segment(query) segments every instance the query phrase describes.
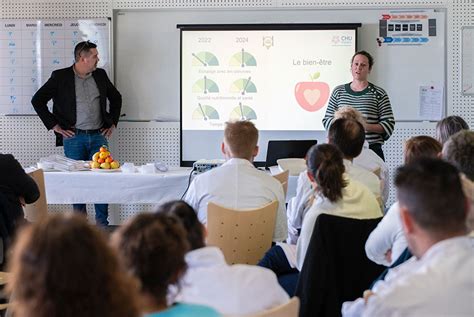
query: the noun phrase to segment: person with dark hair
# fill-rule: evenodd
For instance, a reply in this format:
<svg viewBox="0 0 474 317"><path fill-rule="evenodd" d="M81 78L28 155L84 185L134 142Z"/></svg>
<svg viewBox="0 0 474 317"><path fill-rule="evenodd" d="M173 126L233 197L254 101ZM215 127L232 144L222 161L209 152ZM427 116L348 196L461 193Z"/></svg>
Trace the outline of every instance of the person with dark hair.
<svg viewBox="0 0 474 317"><path fill-rule="evenodd" d="M186 271L187 267L184 256L189 249L189 245L186 239L186 233L181 223L175 218L162 214L142 213L131 219L123 226L113 233L111 240L112 245L118 253L120 261L129 274L140 282L139 297L144 317L150 317L197 316L208 317L221 316L211 308L205 306L177 303L169 306L167 296L169 287L177 284Z"/></svg>
<svg viewBox="0 0 474 317"><path fill-rule="evenodd" d="M226 123L221 150L225 157L226 161L223 165L201 174L196 177L191 184L184 198L186 202L196 210L199 219L203 224L207 224L207 204L212 202L231 209L250 209L259 208L274 201L278 201L278 205L273 241L282 241L286 239L287 233L287 223L285 205L285 197L281 183L269 174L254 167L253 161L259 150L258 143L259 131L251 121L232 121Z"/></svg>
<svg viewBox="0 0 474 317"><path fill-rule="evenodd" d="M30 204L36 201L40 196L40 192L36 183L30 176L26 174L19 162L10 154L0 154L0 171L2 176L0 179L0 267L2 267L10 244L15 235L18 226L25 221L22 205L26 204Z"/></svg>
<svg viewBox="0 0 474 317"><path fill-rule="evenodd" d="M462 130L452 136L444 143L442 151L442 158L456 166L461 173L461 179L466 197L470 200L471 204L470 210L467 219L468 228L471 230L471 234L474 235L474 131Z"/></svg>
<svg viewBox="0 0 474 317"><path fill-rule="evenodd" d="M293 294L299 270L301 270L317 217L323 213L358 219L368 219L377 218L382 216L380 207L374 195L368 188L357 181L350 178L345 172L342 153L336 146L329 144L314 145L307 153L307 173L312 185L314 201L303 219L301 232L296 245L281 244L271 248L260 262L259 265L272 269L279 277L290 273L292 277L285 277L281 284L289 294ZM290 255L296 246L296 258Z"/></svg>
<svg viewBox="0 0 474 317"><path fill-rule="evenodd" d="M46 218L26 227L21 231L14 247L12 260L9 264L11 277L7 286L14 299L12 304L14 316L19 317L78 317L82 316L95 317L138 317L139 313L136 298L137 283L123 274L116 255L108 245L103 233L88 224L84 217L73 215L57 214Z"/></svg>
<svg viewBox="0 0 474 317"><path fill-rule="evenodd" d="M367 257L375 263L389 267L393 267L394 264L407 247L407 242L403 233L402 225L400 219L399 203L395 202L389 209L383 218L372 232L366 242L365 249ZM405 165L424 157L437 158L441 151L441 144L433 138L428 136L415 136L406 141L404 149L404 155Z"/></svg>
<svg viewBox="0 0 474 317"><path fill-rule="evenodd" d="M367 51L358 51L353 56L351 60L351 71L353 79L351 83L338 86L332 92L325 115L322 121L327 131L334 120L334 114L341 106L350 106L355 108L363 114L366 120L365 129L370 148L384 160L382 146L386 140L390 137L394 130L395 122L390 102L387 93L381 88L369 82L368 77L374 63L373 57Z"/></svg>
<svg viewBox="0 0 474 317"><path fill-rule="evenodd" d="M75 63L69 67L53 71L47 82L36 92L31 101L36 112L48 130L53 130L56 136L56 146L64 145L64 152L66 157L77 160L91 160L94 153L99 151L100 147L108 144L106 138L111 136L118 123L122 102L121 95L111 82L103 69L97 67L99 61L97 45L86 40L76 45L74 51ZM96 224L103 226L108 226L108 204L95 204ZM74 204L73 208L75 212L86 214L86 204ZM53 102L53 112L49 111L47 104L52 98Z"/></svg>
<svg viewBox="0 0 474 317"><path fill-rule="evenodd" d="M381 193L382 182L375 174L370 171L353 164L353 160L361 153L365 139L365 133L362 124L354 120L348 119L336 119L330 127L328 133L328 143L336 146L343 153L343 163L348 177L365 185L375 195L381 206L386 202L382 200ZM313 191L308 173L302 172L299 177L297 183L297 193L294 199L290 200L287 212L288 222L288 241L291 243L296 243L301 226L306 213L309 208Z"/></svg>
<svg viewBox="0 0 474 317"><path fill-rule="evenodd" d="M423 158L397 169L395 180L403 230L414 258L389 271L385 279L376 283L371 292L366 292L364 297L352 302L344 303L342 311L344 316L472 316L473 311L474 267L474 249L472 241L467 235L466 216L468 206L464 195L458 170L450 164L439 159Z"/></svg>
<svg viewBox="0 0 474 317"><path fill-rule="evenodd" d="M245 315L254 314L285 303L290 299L285 291L279 286L275 274L269 270L261 267L241 264L235 265L228 265L221 250L213 246L205 246L205 228L199 221L194 210L185 201L172 201L162 205L158 208L157 213L175 217L179 220L186 230L187 240L191 247L185 257L187 270L181 281L176 301L186 303L192 303L210 306L224 315Z"/></svg>
<svg viewBox="0 0 474 317"><path fill-rule="evenodd" d="M443 144L453 135L458 132L462 130L469 130L469 127L465 120L459 116L448 116L439 121L436 126L436 137L439 142Z"/></svg>

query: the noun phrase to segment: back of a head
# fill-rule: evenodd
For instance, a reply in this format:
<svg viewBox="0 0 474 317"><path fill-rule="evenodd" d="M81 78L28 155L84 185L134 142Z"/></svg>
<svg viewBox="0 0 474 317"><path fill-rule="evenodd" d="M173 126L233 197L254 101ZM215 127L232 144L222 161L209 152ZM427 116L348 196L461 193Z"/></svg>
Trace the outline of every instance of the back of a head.
<svg viewBox="0 0 474 317"><path fill-rule="evenodd" d="M395 179L395 184L397 188L397 194L400 206L405 206L416 222L422 229L434 236L448 236L453 233L457 233L466 229L466 222L465 199L458 170L452 165L440 159L428 158L422 158L398 168Z"/></svg>
<svg viewBox="0 0 474 317"><path fill-rule="evenodd" d="M244 158L246 159L253 156L253 153L258 142L258 131L254 124L250 121L234 121L232 122L227 122L224 132L224 141L231 153L232 157L237 158Z"/></svg>
<svg viewBox="0 0 474 317"><path fill-rule="evenodd" d="M184 257L189 248L188 244L185 238L186 234L182 226L175 218L164 215L152 213L144 213L136 216L129 221L112 235L112 244L119 253L119 257L125 268L135 277L140 281L140 292L150 296L159 302L166 298L167 291L169 286L177 283L186 269L186 265Z"/></svg>
<svg viewBox="0 0 474 317"><path fill-rule="evenodd" d="M450 136L462 130L469 130L469 127L465 120L458 116L448 116L439 121L436 126L436 137L439 142L443 144L448 140Z"/></svg>
<svg viewBox="0 0 474 317"><path fill-rule="evenodd" d="M343 106L338 108L336 112L334 114L334 118L335 120L342 119L347 119L356 121L360 123L364 126L365 124L365 120L361 112L354 108L349 106Z"/></svg>
<svg viewBox="0 0 474 317"><path fill-rule="evenodd" d="M429 136L416 136L407 140L404 147L404 159L405 165L423 157L432 158L437 158L442 149L441 144L435 139Z"/></svg>
<svg viewBox="0 0 474 317"><path fill-rule="evenodd" d="M360 155L365 141L365 134L364 127L358 122L354 120L346 119L338 119L333 121L328 131L328 142L338 147L343 154L345 158L352 159Z"/></svg>
<svg viewBox="0 0 474 317"><path fill-rule="evenodd" d="M450 137L444 145L443 147L442 154L443 158L445 159L455 166L463 173L472 181L474 181L474 132L469 130L462 130Z"/></svg>
<svg viewBox="0 0 474 317"><path fill-rule="evenodd" d="M14 294L17 305L15 316L24 317L34 316L38 317L87 316L139 316L136 301L136 286L120 269L116 255L108 245L105 236L95 228L88 224L86 219L80 216L58 214L47 218L24 229L20 234L16 244L10 269L12 273L12 281L9 285L9 289Z"/></svg>
<svg viewBox="0 0 474 317"><path fill-rule="evenodd" d="M309 172L313 177L318 186L318 191L325 197L334 202L341 198L342 198L342 190L346 185L343 176L345 170L342 153L340 151L336 146L329 144L313 145L308 152L307 157L307 167Z"/></svg>
<svg viewBox="0 0 474 317"><path fill-rule="evenodd" d="M187 240L190 246L191 250L199 249L205 246L204 239L204 229L202 223L198 220L197 214L191 206L185 202L181 200L177 200L175 201L171 201L164 204L160 205L156 212L160 214L164 214L175 217L180 221L186 231L187 236Z"/></svg>

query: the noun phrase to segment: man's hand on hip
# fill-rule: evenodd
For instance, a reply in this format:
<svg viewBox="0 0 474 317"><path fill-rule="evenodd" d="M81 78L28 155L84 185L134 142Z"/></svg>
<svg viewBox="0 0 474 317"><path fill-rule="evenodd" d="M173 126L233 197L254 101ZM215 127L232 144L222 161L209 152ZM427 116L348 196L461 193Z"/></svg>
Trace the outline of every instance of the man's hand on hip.
<svg viewBox="0 0 474 317"><path fill-rule="evenodd" d="M115 128L115 125L110 126L112 127L106 128L101 129L101 131L102 135L103 135L108 138L109 137L111 136Z"/></svg>
<svg viewBox="0 0 474 317"><path fill-rule="evenodd" d="M64 137L67 138L72 137L76 134L72 130L62 129L58 124L53 127L53 129L54 131L60 134Z"/></svg>

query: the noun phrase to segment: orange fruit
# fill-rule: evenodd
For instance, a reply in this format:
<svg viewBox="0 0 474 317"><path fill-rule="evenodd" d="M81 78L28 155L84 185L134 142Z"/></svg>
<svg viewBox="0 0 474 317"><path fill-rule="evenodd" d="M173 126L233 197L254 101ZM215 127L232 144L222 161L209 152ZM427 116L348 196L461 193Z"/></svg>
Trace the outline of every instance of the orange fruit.
<svg viewBox="0 0 474 317"><path fill-rule="evenodd" d="M96 161L99 163L104 163L105 161L105 159L100 158Z"/></svg>
<svg viewBox="0 0 474 317"><path fill-rule="evenodd" d="M99 151L101 152L105 152L109 150L108 149L107 146L103 145L104 146L100 147Z"/></svg>
<svg viewBox="0 0 474 317"><path fill-rule="evenodd" d="M102 159L106 159L110 154L110 152L106 151L102 152L100 152L99 157Z"/></svg>
<svg viewBox="0 0 474 317"><path fill-rule="evenodd" d="M105 162L110 163L112 163L114 161L112 157L110 156L106 158L105 161Z"/></svg>

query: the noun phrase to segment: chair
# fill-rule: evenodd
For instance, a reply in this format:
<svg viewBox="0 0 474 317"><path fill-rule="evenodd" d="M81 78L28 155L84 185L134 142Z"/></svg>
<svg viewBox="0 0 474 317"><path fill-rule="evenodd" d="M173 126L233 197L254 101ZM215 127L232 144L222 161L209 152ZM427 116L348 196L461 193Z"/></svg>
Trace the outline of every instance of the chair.
<svg viewBox="0 0 474 317"><path fill-rule="evenodd" d="M25 218L31 222L35 222L47 215L47 202L46 197L44 177L44 173L42 169L37 169L27 174L36 182L40 192L40 197L35 203L29 204L24 207Z"/></svg>
<svg viewBox="0 0 474 317"><path fill-rule="evenodd" d="M286 197L288 187L289 171L290 170L286 170L282 172L274 175L272 176L279 181L282 185L285 197Z"/></svg>
<svg viewBox="0 0 474 317"><path fill-rule="evenodd" d="M295 293L300 299L301 303L299 316L341 316L342 302L354 300L362 295L364 290L368 289L375 278L379 276L385 268L370 261L366 256L364 247L369 234L377 225L381 218L360 220L325 214L321 214L317 218L306 256L299 277Z"/></svg>
<svg viewBox="0 0 474 317"><path fill-rule="evenodd" d="M296 317L298 316L299 306L300 302L298 297L293 297L286 303L278 306L268 310L263 311L263 312L248 316L246 317Z"/></svg>
<svg viewBox="0 0 474 317"><path fill-rule="evenodd" d="M254 265L262 258L264 254L271 246L276 220L276 216L278 205L278 201L274 201L260 208L248 210L236 210L223 207L211 202L208 204L207 215L207 229L208 231L207 244L219 247L224 254L227 263L232 264L241 263Z"/></svg>

